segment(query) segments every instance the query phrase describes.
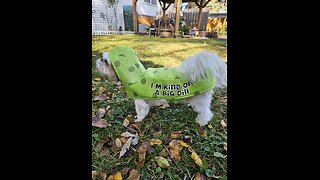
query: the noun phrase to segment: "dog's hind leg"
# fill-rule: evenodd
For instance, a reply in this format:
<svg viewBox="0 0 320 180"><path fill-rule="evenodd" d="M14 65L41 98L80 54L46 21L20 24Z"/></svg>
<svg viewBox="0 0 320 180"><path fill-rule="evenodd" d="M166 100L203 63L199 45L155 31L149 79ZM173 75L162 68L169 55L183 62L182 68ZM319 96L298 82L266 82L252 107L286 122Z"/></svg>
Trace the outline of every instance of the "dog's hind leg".
<svg viewBox="0 0 320 180"><path fill-rule="evenodd" d="M140 122L146 117L149 112L150 108L150 105L148 104L147 103L144 99L138 99L136 100L135 101L135 107L137 115L137 120L136 118L135 122Z"/></svg>
<svg viewBox="0 0 320 180"><path fill-rule="evenodd" d="M211 103L211 99L213 94L213 90L211 90L204 93L191 97L186 99L186 102L190 104L193 110L194 111L198 113L196 120L197 123L201 126L207 125L213 116L213 114L211 110L210 111Z"/></svg>

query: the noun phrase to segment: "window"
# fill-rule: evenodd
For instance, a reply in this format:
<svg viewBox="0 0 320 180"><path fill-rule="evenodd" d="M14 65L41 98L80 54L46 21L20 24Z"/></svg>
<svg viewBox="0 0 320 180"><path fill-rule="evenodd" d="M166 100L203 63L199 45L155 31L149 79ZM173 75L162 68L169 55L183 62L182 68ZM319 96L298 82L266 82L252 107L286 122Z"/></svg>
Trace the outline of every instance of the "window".
<svg viewBox="0 0 320 180"><path fill-rule="evenodd" d="M157 5L157 0L144 0L144 2L150 4Z"/></svg>

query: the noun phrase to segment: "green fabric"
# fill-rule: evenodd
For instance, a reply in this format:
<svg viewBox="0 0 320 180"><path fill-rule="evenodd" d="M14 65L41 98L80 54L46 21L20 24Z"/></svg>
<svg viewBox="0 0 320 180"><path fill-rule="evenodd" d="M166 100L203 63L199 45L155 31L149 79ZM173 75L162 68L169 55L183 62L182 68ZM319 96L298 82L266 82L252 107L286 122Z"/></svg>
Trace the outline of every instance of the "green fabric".
<svg viewBox="0 0 320 180"><path fill-rule="evenodd" d="M110 60L115 70L117 75L121 81L124 86L129 97L136 99L179 99L193 96L207 91L211 89L215 86L215 81L214 76L210 73L206 73L206 78L199 81L195 84L193 84L184 78L184 75L180 72L178 68L174 67L158 68L151 68L145 69L139 60L135 52L131 49L127 47L123 46L118 46L114 48L109 52Z"/></svg>

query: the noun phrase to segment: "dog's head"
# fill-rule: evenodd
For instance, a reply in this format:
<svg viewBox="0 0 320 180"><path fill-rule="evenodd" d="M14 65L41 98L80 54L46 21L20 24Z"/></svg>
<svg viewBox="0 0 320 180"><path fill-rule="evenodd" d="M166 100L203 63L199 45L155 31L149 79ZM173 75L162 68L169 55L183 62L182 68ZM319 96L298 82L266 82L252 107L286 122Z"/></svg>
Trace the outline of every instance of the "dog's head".
<svg viewBox="0 0 320 180"><path fill-rule="evenodd" d="M104 52L103 54L103 58L99 59L96 60L96 65L98 72L99 72L103 75L105 75L107 76L109 80L117 82L119 81L115 72L114 68L112 66L109 56L107 52Z"/></svg>

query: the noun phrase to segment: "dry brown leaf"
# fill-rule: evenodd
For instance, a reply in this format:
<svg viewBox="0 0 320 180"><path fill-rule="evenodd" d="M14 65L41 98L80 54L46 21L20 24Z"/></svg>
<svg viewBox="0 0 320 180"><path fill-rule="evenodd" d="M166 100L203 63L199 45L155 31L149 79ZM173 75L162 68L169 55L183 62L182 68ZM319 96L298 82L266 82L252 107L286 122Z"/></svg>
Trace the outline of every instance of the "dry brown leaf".
<svg viewBox="0 0 320 180"><path fill-rule="evenodd" d="M93 98L94 101L102 101L106 99L107 99L107 95L105 94L100 94L102 95L98 95Z"/></svg>
<svg viewBox="0 0 320 180"><path fill-rule="evenodd" d="M147 151L147 152L152 153L156 150L150 145L149 141L145 141L141 143L144 144L145 144Z"/></svg>
<svg viewBox="0 0 320 180"><path fill-rule="evenodd" d="M96 146L95 150L96 148L96 151L100 152L101 151L103 146L107 141L109 139L104 139L100 140Z"/></svg>
<svg viewBox="0 0 320 180"><path fill-rule="evenodd" d="M102 180L106 180L106 173L102 172L99 172L98 174L99 178L100 176Z"/></svg>
<svg viewBox="0 0 320 180"><path fill-rule="evenodd" d="M223 128L227 127L227 125L224 120L221 120L221 125Z"/></svg>
<svg viewBox="0 0 320 180"><path fill-rule="evenodd" d="M126 128L128 126L130 122L128 121L130 120L126 119L123 121L123 124Z"/></svg>
<svg viewBox="0 0 320 180"><path fill-rule="evenodd" d="M162 134L162 130L158 130L160 131L154 131L152 134L153 136Z"/></svg>
<svg viewBox="0 0 320 180"><path fill-rule="evenodd" d="M123 178L128 172L129 170L129 167L125 167L120 171Z"/></svg>
<svg viewBox="0 0 320 180"><path fill-rule="evenodd" d="M106 110L104 108L100 108L96 113L97 117L101 118L106 114Z"/></svg>
<svg viewBox="0 0 320 180"><path fill-rule="evenodd" d="M171 134L171 139L178 138L179 138L183 135L180 134L184 131L172 131Z"/></svg>
<svg viewBox="0 0 320 180"><path fill-rule="evenodd" d="M131 142L131 138L132 137L128 138L127 142L123 145L121 150L120 153L119 158L120 158L129 150Z"/></svg>
<svg viewBox="0 0 320 180"><path fill-rule="evenodd" d="M105 111L107 111L112 107L108 105L105 109L107 110Z"/></svg>
<svg viewBox="0 0 320 180"><path fill-rule="evenodd" d="M150 139L150 145L154 145L155 144L159 145L163 143L162 142L160 139Z"/></svg>
<svg viewBox="0 0 320 180"><path fill-rule="evenodd" d="M100 152L99 156L103 156L108 154L109 152L109 150L107 149L102 149Z"/></svg>
<svg viewBox="0 0 320 180"><path fill-rule="evenodd" d="M115 143L116 141L116 145L118 148L122 147L122 143L120 139L118 138L116 138Z"/></svg>
<svg viewBox="0 0 320 180"><path fill-rule="evenodd" d="M122 143L126 143L127 141L127 139L123 137L121 137L120 140Z"/></svg>
<svg viewBox="0 0 320 180"><path fill-rule="evenodd" d="M171 157L174 158L179 161L180 159L181 161L181 158L180 153L183 147L180 142L181 142L181 140L173 139L169 144Z"/></svg>
<svg viewBox="0 0 320 180"><path fill-rule="evenodd" d="M192 148L191 152L192 151L191 157L197 165L201 167L202 165L202 161L194 150Z"/></svg>
<svg viewBox="0 0 320 180"><path fill-rule="evenodd" d="M107 180L122 180L122 177L120 172L119 171L117 172L113 175L109 176Z"/></svg>
<svg viewBox="0 0 320 180"><path fill-rule="evenodd" d="M143 133L142 132L138 124L136 123L131 124L132 127L137 131L138 131L139 134Z"/></svg>
<svg viewBox="0 0 320 180"><path fill-rule="evenodd" d="M224 145L223 147L227 152L227 142L224 142L223 145Z"/></svg>
<svg viewBox="0 0 320 180"><path fill-rule="evenodd" d="M199 172L198 171L194 179L195 180L206 180L207 179L206 176L205 176Z"/></svg>
<svg viewBox="0 0 320 180"><path fill-rule="evenodd" d="M92 126L102 128L104 128L108 126L110 127L111 125L110 123L109 125L105 119L98 118L96 117L92 117Z"/></svg>
<svg viewBox="0 0 320 180"><path fill-rule="evenodd" d="M110 148L113 152L114 153L116 153L121 149L116 146L116 143L117 142L113 141Z"/></svg>
<svg viewBox="0 0 320 180"><path fill-rule="evenodd" d="M146 144L142 144L139 149L138 151L139 155L139 161L138 166L141 168L143 165L145 161L147 146L146 148Z"/></svg>
<svg viewBox="0 0 320 180"><path fill-rule="evenodd" d="M139 180L140 178L140 174L137 170L133 169L130 171L129 178L128 176L127 180Z"/></svg>
<svg viewBox="0 0 320 180"><path fill-rule="evenodd" d="M198 126L198 128L197 128L201 136L201 137L206 138L207 138L207 134L206 133L203 129L202 127Z"/></svg>
<svg viewBox="0 0 320 180"><path fill-rule="evenodd" d="M159 156L166 157L170 156L169 155L165 149L163 148L159 154Z"/></svg>

